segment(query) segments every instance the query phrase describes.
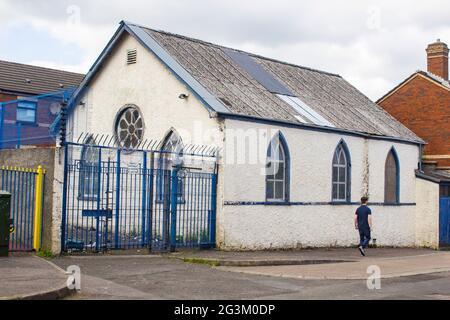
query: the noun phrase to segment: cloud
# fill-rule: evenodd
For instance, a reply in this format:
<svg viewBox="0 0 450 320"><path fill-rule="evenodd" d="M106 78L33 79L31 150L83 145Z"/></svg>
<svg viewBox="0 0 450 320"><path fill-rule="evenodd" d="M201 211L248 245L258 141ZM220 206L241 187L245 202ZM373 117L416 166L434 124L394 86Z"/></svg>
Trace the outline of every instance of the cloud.
<svg viewBox="0 0 450 320"><path fill-rule="evenodd" d="M250 51L275 58L340 74L374 100L378 98L415 70L425 68L425 46L438 38L450 43L450 27L448 20L450 13L450 2L443 0L413 1L389 1L385 0L373 2L356 0L312 1L265 0L255 1L230 0L226 1L202 0L98 0L94 1L86 0L3 0L0 4L0 33L9 31L11 25L28 25L38 32L46 32L52 37L66 46L75 46L82 53L78 62L45 60L40 56L40 63L73 70L86 72L116 29L120 20L128 20L151 27L198 38L208 41ZM26 45L18 43L7 43L20 50ZM28 61L36 61L31 52Z"/></svg>

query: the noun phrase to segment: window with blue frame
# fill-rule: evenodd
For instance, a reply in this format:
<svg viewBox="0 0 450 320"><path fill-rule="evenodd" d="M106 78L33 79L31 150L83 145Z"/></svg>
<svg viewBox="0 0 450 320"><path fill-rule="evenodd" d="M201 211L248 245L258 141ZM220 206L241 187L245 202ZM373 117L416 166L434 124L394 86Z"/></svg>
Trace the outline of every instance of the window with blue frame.
<svg viewBox="0 0 450 320"><path fill-rule="evenodd" d="M335 150L333 158L332 167L332 202L350 202L351 200L350 190L351 176L351 170L350 155L347 147L344 141L341 141Z"/></svg>
<svg viewBox="0 0 450 320"><path fill-rule="evenodd" d="M400 179L399 160L396 152L393 147L389 152L386 159L385 166L385 203L391 204L395 204L400 202Z"/></svg>
<svg viewBox="0 0 450 320"><path fill-rule="evenodd" d="M289 202L289 175L290 161L289 154L286 142L280 131L274 137L270 143L267 154L266 171L266 202Z"/></svg>
<svg viewBox="0 0 450 320"><path fill-rule="evenodd" d="M17 105L17 111L16 120L19 122L24 123L28 123L32 124L36 123L36 121L37 103L33 101L19 101Z"/></svg>
<svg viewBox="0 0 450 320"><path fill-rule="evenodd" d="M172 186L170 181L171 179L171 174L174 166L181 165L180 155L181 155L183 148L183 144L181 138L176 131L172 130L165 138L161 151L159 162L159 166L157 174L157 191L156 193L158 202L162 202ZM184 203L184 181L181 177L177 177L177 199L178 203Z"/></svg>
<svg viewBox="0 0 450 320"><path fill-rule="evenodd" d="M81 160L79 164L80 168L79 179L79 196L80 200L93 201L97 201L99 194L99 151L100 149L93 146L95 143L94 139L91 137L86 140L86 144L82 150Z"/></svg>

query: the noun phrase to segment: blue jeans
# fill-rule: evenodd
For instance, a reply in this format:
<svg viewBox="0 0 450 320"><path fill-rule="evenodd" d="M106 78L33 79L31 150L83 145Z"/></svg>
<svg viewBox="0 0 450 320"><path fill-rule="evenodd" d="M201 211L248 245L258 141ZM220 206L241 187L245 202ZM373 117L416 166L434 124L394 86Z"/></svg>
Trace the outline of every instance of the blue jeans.
<svg viewBox="0 0 450 320"><path fill-rule="evenodd" d="M360 240L360 246L364 247L362 248L367 248L371 239L371 233L370 228L359 228Z"/></svg>

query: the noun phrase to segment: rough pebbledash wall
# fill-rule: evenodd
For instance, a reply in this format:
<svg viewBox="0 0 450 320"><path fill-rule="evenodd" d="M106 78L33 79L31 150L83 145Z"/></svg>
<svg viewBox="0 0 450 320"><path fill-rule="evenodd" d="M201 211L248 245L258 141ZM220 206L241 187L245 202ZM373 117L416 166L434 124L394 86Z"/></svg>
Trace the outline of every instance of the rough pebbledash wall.
<svg viewBox="0 0 450 320"><path fill-rule="evenodd" d="M437 249L439 246L439 185L440 184L418 178L416 180L416 199L417 203L415 220L416 226L415 228L416 232L416 247L428 247Z"/></svg>
<svg viewBox="0 0 450 320"><path fill-rule="evenodd" d="M415 170L419 159L419 146L390 141L368 139L337 133L327 133L226 119L225 124L225 164L219 180L219 188L223 189L223 198L219 200L217 240L219 247L226 250L252 250L318 247L343 247L355 245L358 241L358 235L354 228L353 219L360 198L368 193L373 206L374 231L373 236L381 246L409 247L415 246L416 208ZM290 159L290 205L269 205L265 203L265 161L267 153L267 144L261 143L247 144L243 152L247 160L255 151L261 155L261 162L245 161L247 162L231 161L229 148L237 145L238 138L232 135L240 130L248 133L260 129L260 140L271 139L274 133L280 130L285 138L289 149ZM351 204L331 205L332 187L332 160L335 148L342 139L347 143L351 157ZM384 169L386 157L392 146L398 152L400 163L400 200L403 205L399 206L384 205Z"/></svg>
<svg viewBox="0 0 450 320"><path fill-rule="evenodd" d="M449 129L450 123L449 117L450 101L450 90L444 88L436 83L425 78L422 76L418 75L378 104L428 143L425 147L424 151L425 155L450 155L450 133ZM450 159L438 159L438 166L450 166Z"/></svg>

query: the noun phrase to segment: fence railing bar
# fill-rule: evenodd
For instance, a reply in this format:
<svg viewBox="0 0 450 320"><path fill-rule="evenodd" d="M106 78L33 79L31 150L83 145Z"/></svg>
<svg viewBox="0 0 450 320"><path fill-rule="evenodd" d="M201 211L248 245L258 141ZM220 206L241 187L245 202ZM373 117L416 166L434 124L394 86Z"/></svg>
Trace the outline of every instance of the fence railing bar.
<svg viewBox="0 0 450 320"><path fill-rule="evenodd" d="M142 140L137 146L136 149L140 149L141 145L144 146L147 141L147 139L144 139L146 140Z"/></svg>
<svg viewBox="0 0 450 320"><path fill-rule="evenodd" d="M85 140L81 140L84 135L83 131L79 136L77 140L77 143L80 143L80 141L84 141Z"/></svg>
<svg viewBox="0 0 450 320"><path fill-rule="evenodd" d="M100 142L98 143L103 144L104 144L103 138L104 140L105 136L106 135L101 135L99 140ZM107 136L106 137L107 139Z"/></svg>
<svg viewBox="0 0 450 320"><path fill-rule="evenodd" d="M110 146L112 141L113 140L114 140L116 136L114 135L113 134L107 144L108 145Z"/></svg>

